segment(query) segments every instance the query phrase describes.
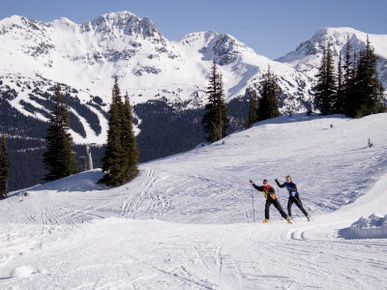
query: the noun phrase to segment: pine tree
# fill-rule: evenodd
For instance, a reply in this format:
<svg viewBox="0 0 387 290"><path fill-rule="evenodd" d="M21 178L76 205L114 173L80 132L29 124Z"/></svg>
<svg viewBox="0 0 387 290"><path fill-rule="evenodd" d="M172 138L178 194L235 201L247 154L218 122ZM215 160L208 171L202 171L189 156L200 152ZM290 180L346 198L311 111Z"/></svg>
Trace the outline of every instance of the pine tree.
<svg viewBox="0 0 387 290"><path fill-rule="evenodd" d="M356 61L356 54L351 52L352 48L351 47L349 36L347 36L347 40L345 54L343 69L343 78L342 91L343 95L339 101L339 107L341 106L343 110L342 113L347 115L351 115L352 108L354 104L351 100L351 95L353 94L354 84L354 80L355 72L354 65Z"/></svg>
<svg viewBox="0 0 387 290"><path fill-rule="evenodd" d="M45 177L45 181L52 181L58 179L77 173L76 162L75 155L73 149L74 144L71 136L69 132L69 114L66 102L60 91L60 86L57 84L55 92L55 105L51 115L50 126L47 131L46 141L47 145L47 150L43 155L43 160L47 169L49 171Z"/></svg>
<svg viewBox="0 0 387 290"><path fill-rule="evenodd" d="M5 136L3 133L1 138L0 159L0 198L3 198L7 196L8 188L9 171L10 163L8 157L8 150Z"/></svg>
<svg viewBox="0 0 387 290"><path fill-rule="evenodd" d="M378 78L377 67L377 57L374 52L374 50L370 43L368 36L367 39L366 49L360 52L357 62L353 79L349 84L348 107L348 116L359 118L368 115L383 112L386 110L382 100L384 88Z"/></svg>
<svg viewBox="0 0 387 290"><path fill-rule="evenodd" d="M126 176L128 182L135 177L138 173L138 168L137 168L139 152L137 148L135 135L133 129L133 117L128 95L127 92L124 98L125 102L123 106L123 115L122 140L122 145L125 152L124 156L126 160Z"/></svg>
<svg viewBox="0 0 387 290"><path fill-rule="evenodd" d="M246 94L249 95L250 95L250 103L248 116L245 125L245 127L248 128L258 120L258 103L256 91L252 89L248 90L247 89Z"/></svg>
<svg viewBox="0 0 387 290"><path fill-rule="evenodd" d="M333 112L335 113L344 114L346 113L345 88L343 72L342 58L342 54L340 52L339 59L338 67L337 80L337 93L336 102L334 106Z"/></svg>
<svg viewBox="0 0 387 290"><path fill-rule="evenodd" d="M321 64L319 68L319 72L316 77L317 77L317 83L312 89L314 92L314 97L315 105L320 111L322 115L326 115L331 114L335 112L336 100L337 93L336 90L335 78L334 73L332 52L329 43L326 49L325 47Z"/></svg>
<svg viewBox="0 0 387 290"><path fill-rule="evenodd" d="M270 66L263 82L262 98L260 99L257 112L258 116L258 121L260 121L278 117L282 115L280 114L278 107L278 101L277 99L279 91L275 76L270 70Z"/></svg>
<svg viewBox="0 0 387 290"><path fill-rule="evenodd" d="M138 171L137 167L138 161L138 153L135 136L133 130L132 122L133 118L128 96L125 96L125 103L123 103L118 83L118 79L116 77L112 92L112 101L109 112L110 113L107 146L102 160L103 164L102 170L106 173L99 182L113 187L121 185L131 180L137 175Z"/></svg>
<svg viewBox="0 0 387 290"><path fill-rule="evenodd" d="M353 64L351 54L351 46L349 36L347 36L347 40L346 47L344 64L343 68L344 74L344 83L348 83L352 77L353 75Z"/></svg>
<svg viewBox="0 0 387 290"><path fill-rule="evenodd" d="M105 173L104 177L98 182L111 186L118 186L124 183L125 177L125 161L123 158L125 151L121 142L123 118L123 109L122 111L123 104L117 78L115 78L115 82L112 91L112 102L110 106L109 115L110 115L108 125L109 127L107 137L107 144L104 155L102 159L103 164L102 169Z"/></svg>
<svg viewBox="0 0 387 290"><path fill-rule="evenodd" d="M205 106L206 112L203 118L202 123L204 130L207 134L207 140L212 143L217 141L221 139L226 136L226 131L228 124L227 109L227 105L225 104L223 96L224 96L222 80L222 76L217 71L217 67L214 59L211 71L209 83L207 90L208 98L208 102Z"/></svg>

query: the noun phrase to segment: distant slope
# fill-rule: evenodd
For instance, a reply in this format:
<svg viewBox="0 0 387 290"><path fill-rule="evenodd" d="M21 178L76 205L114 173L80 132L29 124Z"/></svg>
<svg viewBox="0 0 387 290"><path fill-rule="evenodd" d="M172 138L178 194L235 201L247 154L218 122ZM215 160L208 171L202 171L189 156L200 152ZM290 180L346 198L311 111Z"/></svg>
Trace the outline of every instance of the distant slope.
<svg viewBox="0 0 387 290"><path fill-rule="evenodd" d="M307 117L302 114L274 119L256 124L253 128L235 133L214 144L197 148L189 152L141 164L139 176L131 182L118 188L108 189L95 184L102 174L99 170L89 171L53 182L14 192L6 199L0 201L0 288L14 288L33 289L42 288L187 289L272 289L277 288L376 289L385 284L387 245L386 235L387 161L387 137L385 133L386 113L355 120L338 116L324 117ZM260 184L263 178L283 180L290 173L298 186L304 205L313 218L309 223L294 206L294 224L289 224L271 207L271 223L262 224L264 199L262 193L252 190L247 180L252 179ZM275 187L282 205L286 205L287 193ZM254 199L257 221L252 220L252 195ZM367 137L374 144L370 149L367 145Z"/></svg>
<svg viewBox="0 0 387 290"><path fill-rule="evenodd" d="M283 181L285 176L290 174L297 185L306 209L313 216L334 211L353 202L368 191L379 178L387 172L385 165L387 158L387 137L384 133L387 119L387 114L372 115L361 119L349 119L338 116L326 117L307 117L302 114L291 118L283 117L259 123L251 129L235 133L216 143L195 149L189 152L141 164L139 177L126 185L115 189L106 190L94 184L102 175L98 171L87 172L55 182L12 193L10 198L1 203L5 213L0 219L8 222L27 223L77 223L100 217L119 216L138 219L159 219L167 221L191 223L230 223L251 221L252 216L251 203L254 195L257 219L263 219L264 196L251 188L248 181L252 179L259 185L265 177L275 186L273 179L277 178ZM282 204L286 207L287 191L276 188ZM272 208L273 220L280 220L277 212ZM367 141L369 137L374 147L368 148ZM301 214L295 209L297 216ZM22 196L27 191L28 196Z"/></svg>

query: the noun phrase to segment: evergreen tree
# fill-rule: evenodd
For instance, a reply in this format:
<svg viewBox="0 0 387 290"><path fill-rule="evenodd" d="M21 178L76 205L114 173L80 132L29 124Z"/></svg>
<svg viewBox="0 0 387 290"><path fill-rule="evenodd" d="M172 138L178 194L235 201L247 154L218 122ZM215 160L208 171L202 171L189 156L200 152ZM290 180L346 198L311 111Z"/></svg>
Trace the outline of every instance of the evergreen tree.
<svg viewBox="0 0 387 290"><path fill-rule="evenodd" d="M337 94L336 101L333 112L336 113L345 114L346 112L346 105L345 88L343 72L342 58L342 54L340 52L339 59L338 67L337 80Z"/></svg>
<svg viewBox="0 0 387 290"><path fill-rule="evenodd" d="M107 143L104 155L102 159L103 164L102 169L105 173L104 177L98 182L111 186L118 186L124 183L125 179L125 171L126 163L123 159L125 152L121 141L123 118L123 111L122 109L123 105L120 90L118 86L118 81L116 76L112 92L112 102L110 106L108 126L109 126L107 137Z"/></svg>
<svg viewBox="0 0 387 290"><path fill-rule="evenodd" d="M332 52L329 43L324 52L321 64L319 68L319 72L316 77L317 77L317 83L312 89L314 92L314 97L315 105L320 111L322 115L326 115L331 114L335 112L336 100L337 93L336 92L336 88L334 72Z"/></svg>
<svg viewBox="0 0 387 290"><path fill-rule="evenodd" d="M351 47L350 43L349 36L347 36L347 40L346 47L344 63L343 67L344 81L343 79L344 84L349 83L351 79L353 76L353 61L351 55Z"/></svg>
<svg viewBox="0 0 387 290"><path fill-rule="evenodd" d="M51 115L50 126L47 131L46 141L47 145L47 150L43 155L43 160L47 169L49 171L45 177L45 181L52 181L58 179L77 173L76 162L75 155L73 149L74 144L71 136L69 132L69 116L67 104L60 92L60 86L57 84L55 92L55 105Z"/></svg>
<svg viewBox="0 0 387 290"><path fill-rule="evenodd" d="M278 107L278 101L277 99L279 91L275 76L270 70L270 66L263 82L262 94L262 98L260 100L257 111L258 117L257 116L258 121L274 118L281 116Z"/></svg>
<svg viewBox="0 0 387 290"><path fill-rule="evenodd" d="M227 105L225 104L223 96L224 96L222 80L222 76L217 71L217 67L214 59L211 71L209 83L207 90L208 98L208 102L205 106L206 112L203 118L202 123L204 130L207 134L207 140L212 143L217 141L221 139L226 136L226 131L228 124L227 109Z"/></svg>
<svg viewBox="0 0 387 290"><path fill-rule="evenodd" d="M116 77L112 92L112 101L109 112L110 117L108 125L109 125L107 144L103 159L102 160L103 164L102 168L105 174L99 182L113 187L121 185L131 180L137 175L138 171L137 167L138 161L138 153L135 136L133 131L132 122L133 118L128 96L125 97L125 103L123 103L117 79Z"/></svg>
<svg viewBox="0 0 387 290"><path fill-rule="evenodd" d="M246 91L246 94L250 95L250 103L248 116L245 125L245 127L248 128L258 120L258 103L256 91L252 89Z"/></svg>
<svg viewBox="0 0 387 290"><path fill-rule="evenodd" d="M8 187L9 171L10 163L8 159L8 150L5 136L3 133L1 138L0 159L0 198L2 198L6 197L8 191Z"/></svg>
<svg viewBox="0 0 387 290"><path fill-rule="evenodd" d="M386 110L382 100L384 88L378 78L377 67L377 57L374 52L374 50L370 43L368 36L367 39L366 49L359 53L353 78L349 85L347 101L348 103L348 116L359 118L368 115L383 112Z"/></svg>
<svg viewBox="0 0 387 290"><path fill-rule="evenodd" d="M125 152L124 156L126 160L126 176L128 182L135 177L138 173L138 168L137 168L139 152L137 148L136 140L135 135L133 129L133 117L128 95L127 92L124 98L125 102L123 106L123 115L122 140L122 145Z"/></svg>
<svg viewBox="0 0 387 290"><path fill-rule="evenodd" d="M354 65L356 58L356 54L351 52L351 46L349 36L347 36L347 40L343 66L342 70L343 74L342 93L341 98L337 100L339 100L338 107L343 110L339 112L348 115L350 115L351 106L351 102L350 97L352 93L353 87L354 76L355 72Z"/></svg>

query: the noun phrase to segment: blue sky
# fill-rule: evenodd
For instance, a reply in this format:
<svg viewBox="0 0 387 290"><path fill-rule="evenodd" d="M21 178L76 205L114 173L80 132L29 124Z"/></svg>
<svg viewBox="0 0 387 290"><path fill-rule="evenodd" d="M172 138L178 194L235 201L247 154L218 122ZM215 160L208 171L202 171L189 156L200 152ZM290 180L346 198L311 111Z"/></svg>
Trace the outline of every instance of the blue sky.
<svg viewBox="0 0 387 290"><path fill-rule="evenodd" d="M33 19L47 22L63 16L79 24L92 20L105 13L127 10L135 14L141 18L148 17L152 20L160 32L169 40L175 40L191 32L214 30L220 33L229 33L252 48L258 53L272 59L279 57L293 50L302 42L310 39L315 32L324 27L351 27L372 34L387 34L387 0L238 0L0 0L0 19L14 15L20 15Z"/></svg>

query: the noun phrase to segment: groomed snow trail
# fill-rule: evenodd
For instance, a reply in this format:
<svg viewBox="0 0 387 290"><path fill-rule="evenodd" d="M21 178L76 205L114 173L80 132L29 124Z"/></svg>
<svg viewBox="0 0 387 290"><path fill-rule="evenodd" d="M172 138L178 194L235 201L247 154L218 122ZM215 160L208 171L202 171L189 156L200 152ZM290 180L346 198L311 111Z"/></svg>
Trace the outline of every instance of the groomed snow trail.
<svg viewBox="0 0 387 290"><path fill-rule="evenodd" d="M357 120L338 117L322 118L309 118L299 115L292 118L284 117L258 124L253 128L232 135L217 143L174 156L142 164L139 176L130 183L116 189L107 189L95 184L102 174L99 170L89 171L54 182L11 193L8 199L0 201L0 289L29 289L298 289L320 288L327 289L377 289L386 284L387 257L387 239L347 239L339 236L340 230L349 227L362 216L367 217L374 213L385 216L387 200L387 135L385 129L387 114L380 114ZM264 199L261 193L251 189L248 180L252 179L259 185L265 177L274 185L274 178L282 179L290 173L298 186L305 207L312 217L310 223L294 205L295 224L287 224L275 210L271 207L271 224L262 224ZM287 193L275 186L282 205L286 209ZM254 194L256 222L252 223L251 193ZM375 144L372 148L367 148L367 137Z"/></svg>
<svg viewBox="0 0 387 290"><path fill-rule="evenodd" d="M378 285L385 285L385 278L387 246L384 240L366 240L344 241L332 236L321 234L321 228L314 223L298 222L296 226L278 222L267 224L195 225L168 223L157 221L139 221L115 218L109 218L90 223L73 226L65 226L64 230L58 226L30 226L29 238L34 240L31 245L25 236L13 237L12 244L18 256L3 258L0 285L7 287L16 285L22 289L40 288L45 289L72 288L91 289L95 288L148 289L241 289L304 288L343 289L349 287L357 289L366 289ZM21 267L33 269L28 273L12 275ZM332 227L334 223L320 222L321 227ZM20 231L16 226L11 232ZM320 233L316 237L315 230Z"/></svg>

